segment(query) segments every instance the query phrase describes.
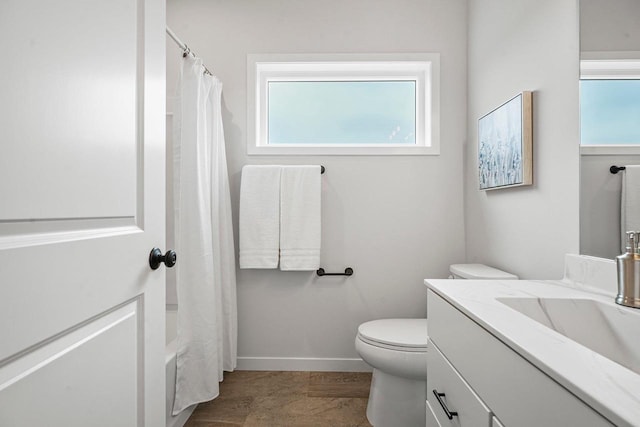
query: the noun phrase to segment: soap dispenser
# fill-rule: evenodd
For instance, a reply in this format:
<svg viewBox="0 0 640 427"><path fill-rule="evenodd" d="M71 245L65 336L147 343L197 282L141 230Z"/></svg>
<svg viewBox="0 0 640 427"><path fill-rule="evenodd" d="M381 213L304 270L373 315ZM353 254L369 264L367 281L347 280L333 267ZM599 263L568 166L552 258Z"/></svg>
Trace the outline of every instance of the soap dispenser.
<svg viewBox="0 0 640 427"><path fill-rule="evenodd" d="M635 231L626 231L626 239L627 237L625 253L616 257L618 285L618 293L615 300L617 304L636 308L640 308L640 254L638 254L638 241L639 233Z"/></svg>

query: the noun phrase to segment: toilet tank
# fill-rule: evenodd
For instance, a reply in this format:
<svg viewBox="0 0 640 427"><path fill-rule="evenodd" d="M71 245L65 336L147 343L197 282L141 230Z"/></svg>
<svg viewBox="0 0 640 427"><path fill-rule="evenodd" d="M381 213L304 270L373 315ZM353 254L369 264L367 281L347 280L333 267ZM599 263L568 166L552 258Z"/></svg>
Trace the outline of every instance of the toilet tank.
<svg viewBox="0 0 640 427"><path fill-rule="evenodd" d="M458 279L492 280L490 279L501 280L517 280L518 276L506 272L483 264L454 264L450 266L451 277L449 278Z"/></svg>

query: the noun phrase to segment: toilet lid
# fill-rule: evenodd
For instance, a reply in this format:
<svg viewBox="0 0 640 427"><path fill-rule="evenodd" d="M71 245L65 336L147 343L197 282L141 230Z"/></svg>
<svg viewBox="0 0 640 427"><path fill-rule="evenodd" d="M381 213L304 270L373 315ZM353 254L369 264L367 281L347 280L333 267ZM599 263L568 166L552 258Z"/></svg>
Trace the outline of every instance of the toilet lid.
<svg viewBox="0 0 640 427"><path fill-rule="evenodd" d="M372 344L379 343L388 346L411 349L421 349L426 350L428 337L427 328L427 319L381 319L363 323L359 326L358 331L359 336L364 340Z"/></svg>

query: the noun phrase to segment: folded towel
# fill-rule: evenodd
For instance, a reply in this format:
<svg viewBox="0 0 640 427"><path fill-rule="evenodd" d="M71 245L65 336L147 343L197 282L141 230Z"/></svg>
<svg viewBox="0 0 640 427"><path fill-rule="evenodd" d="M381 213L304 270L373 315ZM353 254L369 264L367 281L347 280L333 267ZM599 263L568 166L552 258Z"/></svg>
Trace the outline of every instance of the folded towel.
<svg viewBox="0 0 640 427"><path fill-rule="evenodd" d="M283 166L281 181L280 204L280 269L302 271L317 270L320 265L321 221L321 175L320 166Z"/></svg>
<svg viewBox="0 0 640 427"><path fill-rule="evenodd" d="M640 165L627 166L623 174L622 182L621 205L621 248L623 253L625 252L626 242L626 231L640 231Z"/></svg>
<svg viewBox="0 0 640 427"><path fill-rule="evenodd" d="M278 266L280 231L280 194L281 166L266 165L262 166L248 165L243 167L242 174L240 197L239 228L239 264L242 269L256 268L263 269L274 269Z"/></svg>

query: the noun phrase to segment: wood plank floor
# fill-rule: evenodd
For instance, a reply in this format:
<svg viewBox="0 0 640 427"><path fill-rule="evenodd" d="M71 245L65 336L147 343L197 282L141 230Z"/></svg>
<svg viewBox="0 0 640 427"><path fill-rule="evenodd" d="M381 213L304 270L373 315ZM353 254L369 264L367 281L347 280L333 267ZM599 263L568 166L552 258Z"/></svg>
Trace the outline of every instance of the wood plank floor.
<svg viewBox="0 0 640 427"><path fill-rule="evenodd" d="M212 401L199 404L184 427L337 427L370 427L366 417L366 408L371 380L371 373L331 372L305 372L238 371L225 374L224 380L220 385L220 396Z"/></svg>

